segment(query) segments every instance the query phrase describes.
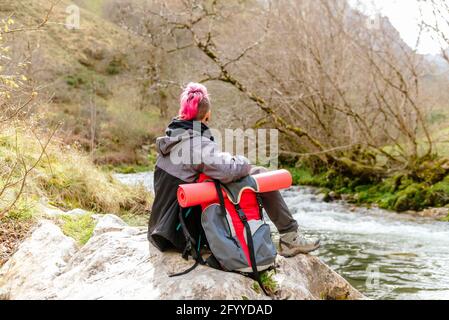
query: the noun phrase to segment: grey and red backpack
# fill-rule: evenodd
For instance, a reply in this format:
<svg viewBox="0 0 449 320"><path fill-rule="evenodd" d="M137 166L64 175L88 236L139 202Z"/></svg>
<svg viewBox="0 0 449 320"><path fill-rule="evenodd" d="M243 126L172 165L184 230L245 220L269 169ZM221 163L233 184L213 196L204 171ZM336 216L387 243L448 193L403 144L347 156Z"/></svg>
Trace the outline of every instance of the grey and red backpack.
<svg viewBox="0 0 449 320"><path fill-rule="evenodd" d="M257 281L262 289L266 293L260 279L260 272L274 268L277 253L271 237L270 226L265 222L263 214L263 207L256 180L250 175L238 181L224 185L218 181L214 181L218 196L218 201L210 203L205 203L200 206L188 208L180 208L177 232L183 232L186 239L186 246L183 253L185 260L190 255L194 258L195 264L187 270L170 276L183 275L191 271L200 264L207 265L220 270L243 273ZM202 256L203 249L209 249L211 254L205 261ZM199 177L198 182L213 181L203 174ZM200 213L200 218L196 215L195 211ZM190 227L196 223L196 227Z"/></svg>

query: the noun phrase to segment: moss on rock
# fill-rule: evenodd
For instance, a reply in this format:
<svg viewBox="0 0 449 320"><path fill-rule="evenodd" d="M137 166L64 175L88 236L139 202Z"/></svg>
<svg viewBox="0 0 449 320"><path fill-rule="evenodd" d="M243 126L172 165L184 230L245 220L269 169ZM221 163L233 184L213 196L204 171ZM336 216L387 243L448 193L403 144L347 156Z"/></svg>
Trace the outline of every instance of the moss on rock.
<svg viewBox="0 0 449 320"><path fill-rule="evenodd" d="M348 176L334 168L316 173L306 167L294 168L287 168L292 172L294 184L309 185L322 188L322 191L325 195L325 201L330 201L336 198L343 194L349 195L349 197L345 197L349 202L361 205L375 205L383 209L392 210L399 212L403 212L411 210L418 211L431 207L443 207L449 205L449 162L443 159L424 162L417 174L413 174L404 172L399 172L389 177L379 180L370 180L363 177L355 176Z"/></svg>

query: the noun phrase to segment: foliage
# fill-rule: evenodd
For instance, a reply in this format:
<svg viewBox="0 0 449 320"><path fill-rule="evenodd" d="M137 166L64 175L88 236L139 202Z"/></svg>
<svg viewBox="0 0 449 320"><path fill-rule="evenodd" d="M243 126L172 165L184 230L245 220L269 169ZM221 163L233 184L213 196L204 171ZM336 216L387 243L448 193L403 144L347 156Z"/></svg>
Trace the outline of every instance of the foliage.
<svg viewBox="0 0 449 320"><path fill-rule="evenodd" d="M76 216L63 215L62 218L63 221L62 226L62 230L65 235L70 237L74 239L81 245L86 244L93 234L95 226L95 221L90 214L84 214L86 215Z"/></svg>
<svg viewBox="0 0 449 320"><path fill-rule="evenodd" d="M25 198L21 197L17 202L14 207L11 208L5 215L3 219L6 220L14 220L18 222L28 221L33 219L33 215L35 214L35 204L32 200Z"/></svg>
<svg viewBox="0 0 449 320"><path fill-rule="evenodd" d="M20 91L24 86L25 82L29 81L23 73L23 70L26 65L25 63L20 63L12 62L11 49L7 42L3 33L7 33L15 23L13 19L11 17L0 21L0 94L0 98L3 103L7 103L13 99L15 94L20 93Z"/></svg>
<svg viewBox="0 0 449 320"><path fill-rule="evenodd" d="M410 210L418 211L431 207L443 207L449 205L449 172L445 171L445 175L443 174L438 175L438 179L435 178L435 173L438 169L429 170L428 166L424 166L426 169L422 172L428 172L427 176L423 173L420 178L401 173L383 179L379 181L368 181L352 176L347 176L332 169L322 172L315 173L311 170L305 167L295 168L288 168L292 174L294 183L298 185L308 185L318 187L322 189L327 195L332 189L334 192L334 197L338 198L342 195L348 195L347 199L351 202L360 205L375 205L383 209L392 210L399 212L404 212Z"/></svg>
<svg viewBox="0 0 449 320"><path fill-rule="evenodd" d="M26 147L20 147L17 142L17 127L25 128L33 132L31 125L23 125L33 101L38 94L28 87L28 80L25 74L25 67L29 65L24 62L18 62L11 49L10 42L6 38L10 32L13 32L14 20L10 17L0 20L0 102L2 109L0 116L0 134L11 128L16 136L8 142L2 141L3 135L0 138L1 143L0 150L3 146L7 147L6 152L0 152L0 161L2 165L0 168L0 219L6 215L17 219L26 218L29 209L21 199L22 194L26 185L29 174L33 171L45 152L47 144L43 143L39 140L40 152L38 157L36 157L35 162L27 163L27 159L28 155Z"/></svg>
<svg viewBox="0 0 449 320"><path fill-rule="evenodd" d="M269 270L261 273L260 272L260 276L261 282L265 289L269 294L274 294L276 293L278 289L278 285L275 279L274 280L275 270ZM262 290L257 282L253 282L253 290L257 292L257 293L261 293Z"/></svg>

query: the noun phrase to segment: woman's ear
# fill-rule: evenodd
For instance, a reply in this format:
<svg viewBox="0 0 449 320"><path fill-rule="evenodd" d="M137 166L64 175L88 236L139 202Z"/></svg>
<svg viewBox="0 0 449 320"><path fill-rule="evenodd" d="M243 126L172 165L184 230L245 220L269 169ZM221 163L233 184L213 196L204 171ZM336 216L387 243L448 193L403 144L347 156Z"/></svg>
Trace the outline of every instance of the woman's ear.
<svg viewBox="0 0 449 320"><path fill-rule="evenodd" d="M201 122L204 122L202 123L206 124L210 121L211 115L211 111L209 111L204 117Z"/></svg>

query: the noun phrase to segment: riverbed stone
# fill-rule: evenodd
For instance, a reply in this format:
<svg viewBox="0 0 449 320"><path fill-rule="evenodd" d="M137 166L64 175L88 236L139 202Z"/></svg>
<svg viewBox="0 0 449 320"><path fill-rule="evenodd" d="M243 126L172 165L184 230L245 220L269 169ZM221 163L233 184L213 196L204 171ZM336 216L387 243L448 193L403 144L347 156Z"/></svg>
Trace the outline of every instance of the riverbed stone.
<svg viewBox="0 0 449 320"><path fill-rule="evenodd" d="M253 289L254 281L247 277L234 273L229 273L202 266L182 277L170 278L170 274L185 270L193 264L191 260L185 261L175 252L162 253L148 243L145 228L130 227L115 215L105 215L100 217L91 239L82 247L78 249L74 240L64 235L52 221L41 221L32 235L21 244L18 250L13 256L0 270L0 293L4 299L237 299L269 299L264 294ZM364 297L346 281L315 256L301 255L288 259L279 256L277 260L278 267L274 278L278 284L276 298L285 299L363 299Z"/></svg>
<svg viewBox="0 0 449 320"><path fill-rule="evenodd" d="M422 211L418 212L418 215L425 217L438 218L443 218L448 216L449 214L449 208L442 207L444 208L432 208L426 209Z"/></svg>
<svg viewBox="0 0 449 320"><path fill-rule="evenodd" d="M78 208L65 212L65 215L74 216L81 216L85 215L90 214L90 212L79 208Z"/></svg>

